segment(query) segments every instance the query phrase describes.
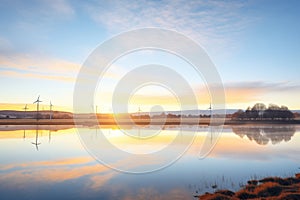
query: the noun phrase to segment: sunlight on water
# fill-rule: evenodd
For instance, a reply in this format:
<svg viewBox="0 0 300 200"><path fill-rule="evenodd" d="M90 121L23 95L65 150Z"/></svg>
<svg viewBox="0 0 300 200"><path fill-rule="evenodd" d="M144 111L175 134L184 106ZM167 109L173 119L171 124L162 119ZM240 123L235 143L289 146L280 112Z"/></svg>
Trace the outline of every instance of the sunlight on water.
<svg viewBox="0 0 300 200"><path fill-rule="evenodd" d="M104 131L105 136L108 138L109 142L113 144L116 147L124 151L134 154L149 154L154 152L155 151L159 151L169 145L174 139L177 135L177 131L163 131L158 135L144 139L141 138L146 136L146 138L149 133L149 131L142 131L142 137L141 135L141 131L139 128L136 132L136 133L135 137L126 135L120 130L114 130L110 134L108 130ZM150 130L150 135L152 135L152 133Z"/></svg>

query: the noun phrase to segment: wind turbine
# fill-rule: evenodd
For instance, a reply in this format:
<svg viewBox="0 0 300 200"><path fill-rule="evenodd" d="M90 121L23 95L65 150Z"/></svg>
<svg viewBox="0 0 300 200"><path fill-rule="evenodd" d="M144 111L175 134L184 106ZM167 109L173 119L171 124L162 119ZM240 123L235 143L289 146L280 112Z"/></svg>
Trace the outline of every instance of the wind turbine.
<svg viewBox="0 0 300 200"><path fill-rule="evenodd" d="M209 111L210 109L210 118L212 115L212 107L210 102L210 105L208 109Z"/></svg>
<svg viewBox="0 0 300 200"><path fill-rule="evenodd" d="M40 94L35 102L32 103L35 104L36 102L37 106L37 118L36 118L38 121L39 107L39 103L41 102L43 102L39 100L40 96Z"/></svg>
<svg viewBox="0 0 300 200"><path fill-rule="evenodd" d="M139 105L138 111L139 115L138 113L139 117L140 120L141 118L141 113L142 111ZM138 126L138 138L141 138L140 126Z"/></svg>
<svg viewBox="0 0 300 200"><path fill-rule="evenodd" d="M140 107L139 106L138 111L139 118L141 118L141 113L142 111Z"/></svg>
<svg viewBox="0 0 300 200"><path fill-rule="evenodd" d="M26 111L28 110L27 103L23 109L25 113L24 118L26 118Z"/></svg>
<svg viewBox="0 0 300 200"><path fill-rule="evenodd" d="M208 109L209 111L210 109L210 119L212 119L212 108L211 103L210 101L210 105ZM211 134L211 144L213 140L213 135L211 130L210 130ZM210 125L209 128L209 129L211 129Z"/></svg>
<svg viewBox="0 0 300 200"><path fill-rule="evenodd" d="M99 125L98 114L98 106L97 105L95 106L96 110L96 114L95 112L96 116L96 119Z"/></svg>
<svg viewBox="0 0 300 200"><path fill-rule="evenodd" d="M52 118L52 109L53 105L50 100L50 121Z"/></svg>

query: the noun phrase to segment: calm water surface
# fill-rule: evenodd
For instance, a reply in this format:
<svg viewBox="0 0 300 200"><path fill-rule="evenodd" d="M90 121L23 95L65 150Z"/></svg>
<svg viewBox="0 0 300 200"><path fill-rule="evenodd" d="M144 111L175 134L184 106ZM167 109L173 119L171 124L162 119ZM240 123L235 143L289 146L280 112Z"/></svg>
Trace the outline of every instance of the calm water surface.
<svg viewBox="0 0 300 200"><path fill-rule="evenodd" d="M66 126L0 126L0 199L125 199L194 199L194 195L206 192L213 192L212 185L217 185L218 189L225 188L233 190L237 190L241 187L250 179L257 179L267 176L291 176L300 171L300 126L293 126L271 125L261 126L231 126L225 127L221 137L212 152L204 159L198 159L199 152L207 133L208 127L199 127L195 141L189 149L177 162L166 168L152 173L142 174L132 174L122 173L111 169L94 160L87 152L81 143L75 128ZM129 152L140 147L144 153L151 152L154 148L163 148L172 140L179 129L184 130L181 134L182 140L190 136L196 127L166 127L157 139L153 141L153 146L147 145L136 147L136 145L125 138L121 131L112 127L103 127L100 132L98 128L82 128L81 131L85 131L92 137L97 138L97 134L106 134L115 145L121 148L125 148ZM141 167L150 163L126 163L127 168ZM135 129L138 134L146 134L151 127Z"/></svg>

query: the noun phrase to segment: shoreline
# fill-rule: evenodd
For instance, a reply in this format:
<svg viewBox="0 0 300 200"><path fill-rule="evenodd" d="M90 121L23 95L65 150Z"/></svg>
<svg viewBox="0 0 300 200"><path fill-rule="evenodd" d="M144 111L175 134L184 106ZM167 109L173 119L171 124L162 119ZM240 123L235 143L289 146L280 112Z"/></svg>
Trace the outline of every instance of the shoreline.
<svg viewBox="0 0 300 200"><path fill-rule="evenodd" d="M151 121L148 119L133 119L135 120L127 119L122 119L118 120L118 124L114 119L98 119L98 124L96 119L41 119L38 120L34 119L0 119L0 125L75 125L88 125L86 126L93 125L126 125L210 125L214 126L223 125L276 125L274 124L283 125L300 125L300 120L281 121L277 120L264 120L260 121L246 120L237 120L225 119L225 123L222 124L223 120L214 119L212 123L209 118L184 118L180 120L180 118L172 118L170 119L152 119Z"/></svg>
<svg viewBox="0 0 300 200"><path fill-rule="evenodd" d="M263 199L267 200L276 199L300 199L300 174L298 173L293 177L284 178L276 177L270 177L264 178L260 180L249 180L246 186L239 190L235 192L228 190L218 190L213 193L206 193L198 196L197 195L193 197L203 200L215 200L219 199L228 200L233 199L231 200L244 199Z"/></svg>

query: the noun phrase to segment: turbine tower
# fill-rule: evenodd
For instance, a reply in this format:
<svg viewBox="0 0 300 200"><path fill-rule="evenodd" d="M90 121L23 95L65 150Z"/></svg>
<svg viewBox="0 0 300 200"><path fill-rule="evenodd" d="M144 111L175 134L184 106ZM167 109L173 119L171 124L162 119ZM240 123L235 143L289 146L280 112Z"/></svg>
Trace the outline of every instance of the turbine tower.
<svg viewBox="0 0 300 200"><path fill-rule="evenodd" d="M23 109L25 113L24 116L25 119L26 117L26 111L28 110L27 103Z"/></svg>
<svg viewBox="0 0 300 200"><path fill-rule="evenodd" d="M212 107L210 102L210 105L208 109L209 111L210 109L210 118L212 115Z"/></svg>
<svg viewBox="0 0 300 200"><path fill-rule="evenodd" d="M141 117L141 113L142 111L139 105L138 110L138 114L140 119Z"/></svg>
<svg viewBox="0 0 300 200"><path fill-rule="evenodd" d="M35 104L36 102L37 106L37 114L36 118L38 121L39 117L38 119L39 109L39 103L43 101L40 101L39 97L40 99L40 94L35 102L32 103Z"/></svg>
<svg viewBox="0 0 300 200"><path fill-rule="evenodd" d="M50 100L50 120L52 120L52 109L53 105Z"/></svg>
<svg viewBox="0 0 300 200"><path fill-rule="evenodd" d="M209 111L210 109L210 119L212 119L212 108L211 103L210 101L210 105L208 109ZM211 135L210 140L211 138L211 145L213 141L213 135L211 130L210 131ZM211 125L210 127L209 125L209 129L211 129Z"/></svg>

